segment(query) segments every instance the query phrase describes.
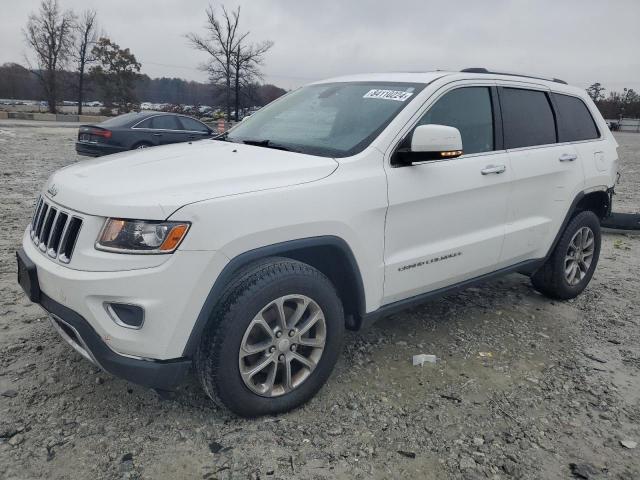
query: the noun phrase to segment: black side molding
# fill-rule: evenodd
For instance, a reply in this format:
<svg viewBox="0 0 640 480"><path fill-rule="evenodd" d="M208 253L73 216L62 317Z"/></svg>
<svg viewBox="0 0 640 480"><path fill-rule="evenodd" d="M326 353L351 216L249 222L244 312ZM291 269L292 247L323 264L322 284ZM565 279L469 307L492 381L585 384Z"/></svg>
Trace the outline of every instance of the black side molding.
<svg viewBox="0 0 640 480"><path fill-rule="evenodd" d="M640 214L622 213L612 213L601 222L602 227L615 230L636 231L640 231Z"/></svg>
<svg viewBox="0 0 640 480"><path fill-rule="evenodd" d="M539 259L535 260L529 260L455 284L392 303L383 306L376 310L365 315L362 322L362 330L369 327L381 318L440 297L460 291L470 287L507 274L517 272L521 273L526 272L532 272L538 269L544 263L544 259Z"/></svg>

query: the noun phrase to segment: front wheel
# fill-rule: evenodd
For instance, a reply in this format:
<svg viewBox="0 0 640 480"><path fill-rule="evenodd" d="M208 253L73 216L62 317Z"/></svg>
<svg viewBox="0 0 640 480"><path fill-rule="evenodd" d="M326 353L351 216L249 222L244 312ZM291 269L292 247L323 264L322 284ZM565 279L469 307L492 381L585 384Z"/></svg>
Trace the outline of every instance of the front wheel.
<svg viewBox="0 0 640 480"><path fill-rule="evenodd" d="M327 277L309 265L287 258L271 258L244 269L231 284L223 296L207 328L196 355L196 368L204 390L216 402L243 416L254 416L288 411L309 400L322 386L330 375L340 353L344 332L344 316L341 302L334 287Z"/></svg>
<svg viewBox="0 0 640 480"><path fill-rule="evenodd" d="M533 286L542 293L552 298L559 299L569 299L574 298L582 292L590 282L598 262L601 245L600 221L592 211L583 211L575 216L568 224L551 256L547 261L531 278Z"/></svg>

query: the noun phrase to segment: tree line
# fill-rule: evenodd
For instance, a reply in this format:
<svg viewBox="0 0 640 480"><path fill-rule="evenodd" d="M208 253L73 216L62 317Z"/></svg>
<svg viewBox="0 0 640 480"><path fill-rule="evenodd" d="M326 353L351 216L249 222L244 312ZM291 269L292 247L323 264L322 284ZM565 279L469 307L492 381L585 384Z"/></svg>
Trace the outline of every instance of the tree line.
<svg viewBox="0 0 640 480"><path fill-rule="evenodd" d="M169 77L151 78L143 74L134 81L134 96L141 101L170 104L224 106L225 92L223 87L206 83ZM40 101L45 99L45 95L36 74L23 66L15 63L7 63L0 66L0 98L7 99L34 100ZM274 100L285 93L285 90L273 85L256 83L243 88L241 98L241 106L262 106ZM78 72L66 70L58 73L61 86L60 91L61 100L77 100ZM98 85L91 76L87 76L84 81L83 101L103 100Z"/></svg>
<svg viewBox="0 0 640 480"><path fill-rule="evenodd" d="M616 91L611 91L605 96L606 89L601 83L597 82L587 88L587 92L597 106L605 119L618 119L621 117L631 117L640 118L640 95L630 88L624 88L622 92Z"/></svg>
<svg viewBox="0 0 640 480"><path fill-rule="evenodd" d="M196 49L206 53L209 60L199 67L209 74L210 83L206 84L174 78L152 79L141 73L141 64L129 48L122 48L104 33L99 26L96 10L86 10L79 14L69 10L63 10L57 0L42 0L38 11L29 15L23 34L31 53L26 67L16 64L0 65L0 98L45 99L50 112L55 113L62 100L71 98L78 103L78 113L82 113L82 106L88 95L103 102L107 108L116 108L119 114L138 107L140 99L155 103L162 103L223 106L228 120L234 113L237 121L242 107L265 104L286 92L274 85L261 85L262 76L261 71L265 56L272 46L273 42L249 43L249 32L240 31L240 7L230 12L222 5L220 15L212 5L206 9L205 34L185 33L185 40Z"/></svg>

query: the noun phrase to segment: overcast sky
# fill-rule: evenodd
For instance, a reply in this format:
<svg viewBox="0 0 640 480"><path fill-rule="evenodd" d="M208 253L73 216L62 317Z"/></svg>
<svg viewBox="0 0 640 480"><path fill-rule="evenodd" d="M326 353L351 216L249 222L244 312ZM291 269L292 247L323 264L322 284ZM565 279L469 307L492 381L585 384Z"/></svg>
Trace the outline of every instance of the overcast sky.
<svg viewBox="0 0 640 480"><path fill-rule="evenodd" d="M227 8L242 7L241 30L250 32L252 41L272 40L275 44L266 58L264 81L290 89L313 80L344 74L379 71L454 69L474 66L557 77L584 88L597 80L609 89L633 88L640 92L640 0L394 0L274 0L232 1L224 1ZM142 71L152 77L167 76L206 81L206 76L196 68L206 57L188 46L184 33L203 31L207 0L59 0L62 6L78 12L86 8L96 9L102 29L121 47L129 47L142 64ZM0 62L23 62L27 52L21 31L30 12L38 8L39 0L0 0Z"/></svg>

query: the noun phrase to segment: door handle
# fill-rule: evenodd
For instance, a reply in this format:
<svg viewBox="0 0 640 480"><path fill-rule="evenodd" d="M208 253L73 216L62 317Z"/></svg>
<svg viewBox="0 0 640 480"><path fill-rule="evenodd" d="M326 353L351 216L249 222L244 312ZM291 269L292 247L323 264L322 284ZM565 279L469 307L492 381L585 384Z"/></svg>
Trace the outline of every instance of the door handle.
<svg viewBox="0 0 640 480"><path fill-rule="evenodd" d="M504 165L489 165L487 166L481 170L481 174L483 175L496 174L500 174L506 171L506 166Z"/></svg>
<svg viewBox="0 0 640 480"><path fill-rule="evenodd" d="M564 153L559 157L559 161L562 162L569 162L573 161L577 159L577 155L575 154L570 154Z"/></svg>
<svg viewBox="0 0 640 480"><path fill-rule="evenodd" d="M153 136L160 137L163 135L160 133L154 133Z"/></svg>

